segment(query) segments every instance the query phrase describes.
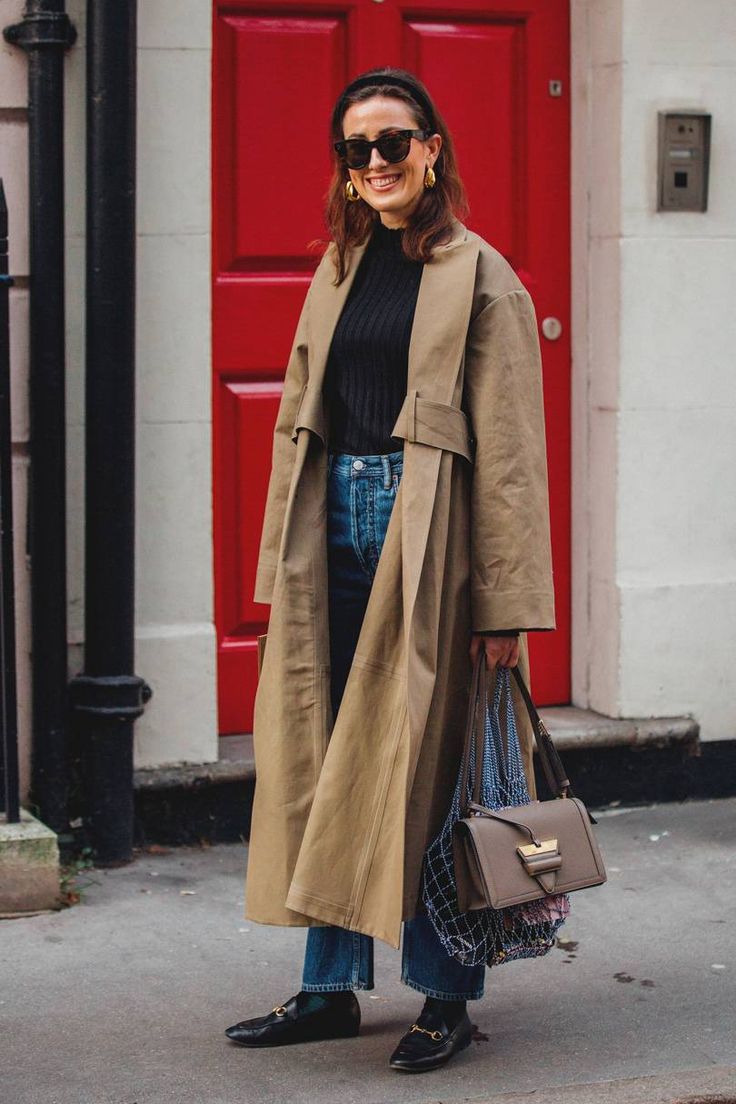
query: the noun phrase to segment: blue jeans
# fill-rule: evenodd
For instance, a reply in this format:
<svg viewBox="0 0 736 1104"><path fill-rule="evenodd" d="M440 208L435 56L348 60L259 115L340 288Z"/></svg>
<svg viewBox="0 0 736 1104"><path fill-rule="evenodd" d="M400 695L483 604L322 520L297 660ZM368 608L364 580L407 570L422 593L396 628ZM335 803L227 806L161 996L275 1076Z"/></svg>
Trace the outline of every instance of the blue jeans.
<svg viewBox="0 0 736 1104"><path fill-rule="evenodd" d="M327 524L332 715L336 718L350 668L403 468L402 450L386 454L360 455L332 452L328 453ZM484 990L485 965L465 966L447 954L427 917L422 914L403 922L401 981L415 990L442 999L480 999ZM301 989L310 992L374 988L374 937L333 925L308 927Z"/></svg>

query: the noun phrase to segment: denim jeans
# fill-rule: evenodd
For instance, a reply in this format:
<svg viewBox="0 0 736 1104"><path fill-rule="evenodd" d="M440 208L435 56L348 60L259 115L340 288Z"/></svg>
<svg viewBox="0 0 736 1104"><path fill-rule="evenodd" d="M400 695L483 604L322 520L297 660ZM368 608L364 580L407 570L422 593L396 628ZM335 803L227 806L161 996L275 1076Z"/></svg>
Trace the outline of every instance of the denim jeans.
<svg viewBox="0 0 736 1104"><path fill-rule="evenodd" d="M351 664L403 469L403 451L385 454L357 455L335 452L328 453L327 524L332 715L336 718ZM483 994L486 965L464 966L446 953L427 916L421 914L403 922L401 981L417 991L443 999L479 999ZM321 925L308 928L301 988L306 991L330 991L374 988L374 937L333 925Z"/></svg>

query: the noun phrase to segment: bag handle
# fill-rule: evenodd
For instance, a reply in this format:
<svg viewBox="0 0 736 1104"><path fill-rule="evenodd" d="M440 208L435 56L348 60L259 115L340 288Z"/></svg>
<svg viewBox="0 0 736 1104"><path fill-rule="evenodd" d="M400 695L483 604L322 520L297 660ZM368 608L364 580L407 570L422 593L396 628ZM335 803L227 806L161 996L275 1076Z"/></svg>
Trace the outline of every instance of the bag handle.
<svg viewBox="0 0 736 1104"><path fill-rule="evenodd" d="M461 782L460 799L460 812L462 817L467 816L467 789L469 774L470 754L474 722L476 734L483 731L482 725L484 721L481 704L481 697L478 693L481 667L476 658L473 668L470 687L462 758L460 769ZM476 781L478 778L478 746L481 740L476 738ZM483 751L481 746L481 765ZM486 694L482 694L485 702Z"/></svg>
<svg viewBox="0 0 736 1104"><path fill-rule="evenodd" d="M473 804L478 804L479 800L484 756L484 729L487 698L488 671L484 648L479 648L473 667L465 733L465 740L461 768L461 815L466 816L468 807L467 788L469 774L470 754L474 724L476 735L475 778ZM553 741L536 708L517 664L510 669L516 681L530 718L540 759L550 791L560 798L575 797L571 784ZM505 702L506 709L513 708L511 700ZM591 823L598 823L588 811Z"/></svg>

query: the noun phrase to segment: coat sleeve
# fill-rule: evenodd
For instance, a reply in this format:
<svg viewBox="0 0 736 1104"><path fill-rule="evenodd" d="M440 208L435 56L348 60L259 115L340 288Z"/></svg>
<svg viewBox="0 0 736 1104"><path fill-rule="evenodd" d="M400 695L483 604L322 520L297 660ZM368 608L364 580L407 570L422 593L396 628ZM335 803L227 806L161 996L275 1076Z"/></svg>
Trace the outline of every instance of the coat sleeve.
<svg viewBox="0 0 736 1104"><path fill-rule="evenodd" d="M489 301L471 322L466 346L464 404L476 440L470 504L470 565L472 631L518 626L522 631L555 628L546 447L540 348L534 304L526 288L514 288Z"/></svg>
<svg viewBox="0 0 736 1104"><path fill-rule="evenodd" d="M274 429L271 467L258 558L253 596L255 602L270 603L273 589L287 499L296 452L292 431L303 389L308 377L308 356L307 321L311 285L309 286L299 318L285 374L283 388Z"/></svg>

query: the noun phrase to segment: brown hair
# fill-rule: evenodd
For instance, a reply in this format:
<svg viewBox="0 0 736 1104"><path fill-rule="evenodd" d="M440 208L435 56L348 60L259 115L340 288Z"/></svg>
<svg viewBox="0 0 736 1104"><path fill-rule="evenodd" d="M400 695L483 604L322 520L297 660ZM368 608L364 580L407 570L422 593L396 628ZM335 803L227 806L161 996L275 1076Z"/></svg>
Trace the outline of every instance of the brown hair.
<svg viewBox="0 0 736 1104"><path fill-rule="evenodd" d="M334 149L333 143L343 139L343 117L348 107L378 95L396 98L407 104L415 118L417 127L429 128L443 137L441 148L434 166L437 184L431 189L425 188L408 221L402 240L403 253L411 260L424 262L431 261L433 247L450 238L453 216L462 220L469 211L465 190L458 171L452 138L427 89L415 75L401 68L385 67L366 71L349 83L338 98L332 113L330 132L330 149L333 162L333 173L326 195L325 222L335 244L336 287L346 275L346 256L349 249L365 240L381 216L365 202L349 202L344 191L350 175ZM326 244L319 238L310 245Z"/></svg>

